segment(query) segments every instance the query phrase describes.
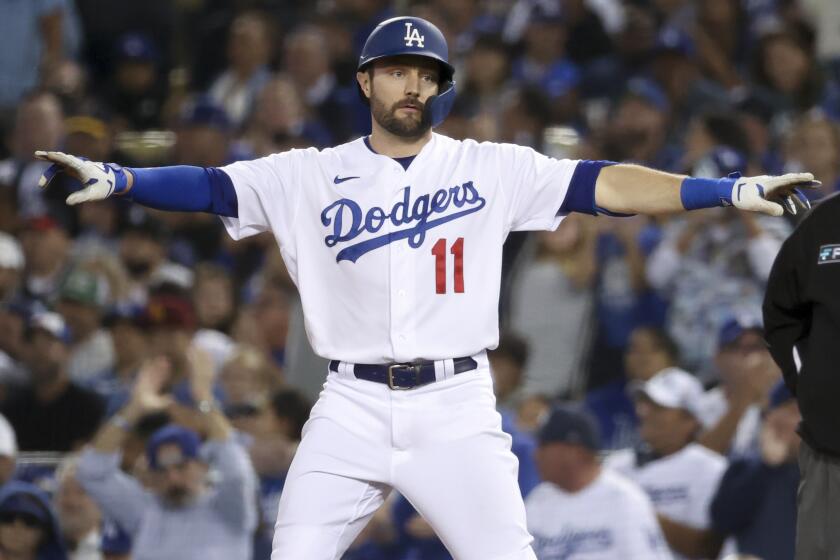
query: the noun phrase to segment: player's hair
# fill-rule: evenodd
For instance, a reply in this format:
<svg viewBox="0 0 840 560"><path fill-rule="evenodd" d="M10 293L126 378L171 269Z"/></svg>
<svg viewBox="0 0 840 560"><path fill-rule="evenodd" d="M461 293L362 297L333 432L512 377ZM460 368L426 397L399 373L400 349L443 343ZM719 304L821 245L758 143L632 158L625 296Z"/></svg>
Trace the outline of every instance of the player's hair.
<svg viewBox="0 0 840 560"><path fill-rule="evenodd" d="M526 340L518 334L511 332L506 332L501 335L497 348L489 352L493 357L505 357L510 359L520 368L524 368L527 363L529 354L529 348Z"/></svg>

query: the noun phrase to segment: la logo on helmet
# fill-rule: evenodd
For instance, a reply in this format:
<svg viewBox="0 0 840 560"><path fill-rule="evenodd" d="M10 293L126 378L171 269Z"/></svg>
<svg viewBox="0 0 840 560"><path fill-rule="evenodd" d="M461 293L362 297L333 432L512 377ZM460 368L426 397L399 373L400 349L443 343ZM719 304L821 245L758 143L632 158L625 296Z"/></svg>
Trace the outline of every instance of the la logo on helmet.
<svg viewBox="0 0 840 560"><path fill-rule="evenodd" d="M405 45L409 47L414 46L414 42L417 41L417 47L424 48L424 43L425 37L421 35L418 29L414 28L411 22L405 22L406 34L404 38L405 41Z"/></svg>

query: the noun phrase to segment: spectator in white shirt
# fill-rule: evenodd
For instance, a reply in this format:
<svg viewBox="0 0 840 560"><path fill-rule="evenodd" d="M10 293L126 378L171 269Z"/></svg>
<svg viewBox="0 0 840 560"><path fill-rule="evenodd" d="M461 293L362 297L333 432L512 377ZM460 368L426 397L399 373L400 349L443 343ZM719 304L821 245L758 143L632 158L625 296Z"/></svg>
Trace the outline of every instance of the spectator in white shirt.
<svg viewBox="0 0 840 560"><path fill-rule="evenodd" d="M670 520L701 530L710 527L709 507L727 464L724 457L694 442L700 427L698 411L703 389L695 377L679 368L669 368L657 374L638 389L636 395L636 409L640 422L641 445L634 449L627 449L616 452L607 459L606 465L637 482L649 496L659 516L667 539Z"/></svg>
<svg viewBox="0 0 840 560"><path fill-rule="evenodd" d="M528 527L535 539L533 546L539 560L604 560L618 558L629 560L653 560L671 558L649 499L637 486L618 474L602 468L598 460L599 439L595 419L588 413L578 409L559 407L554 409L538 433L539 447L535 455L543 482L531 492L526 500Z"/></svg>

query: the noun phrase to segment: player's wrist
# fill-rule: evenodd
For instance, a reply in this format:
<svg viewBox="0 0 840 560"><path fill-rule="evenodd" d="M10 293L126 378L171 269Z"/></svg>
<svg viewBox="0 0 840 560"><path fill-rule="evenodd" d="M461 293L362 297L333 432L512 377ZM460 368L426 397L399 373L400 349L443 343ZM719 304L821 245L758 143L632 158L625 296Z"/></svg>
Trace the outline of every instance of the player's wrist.
<svg viewBox="0 0 840 560"><path fill-rule="evenodd" d="M106 163L105 166L110 168L113 171L115 179L114 188L112 195L117 196L125 196L130 191L134 184L134 176L131 168L121 166L114 163Z"/></svg>
<svg viewBox="0 0 840 560"><path fill-rule="evenodd" d="M732 206L732 194L736 179L732 177L713 179L686 177L681 184L680 194L683 207L688 210L726 206Z"/></svg>

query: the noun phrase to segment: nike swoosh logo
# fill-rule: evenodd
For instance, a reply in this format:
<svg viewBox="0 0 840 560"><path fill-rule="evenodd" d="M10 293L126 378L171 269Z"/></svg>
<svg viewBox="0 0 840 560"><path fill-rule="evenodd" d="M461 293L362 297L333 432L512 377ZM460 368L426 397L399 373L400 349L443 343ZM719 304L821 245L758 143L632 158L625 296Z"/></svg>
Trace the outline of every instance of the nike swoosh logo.
<svg viewBox="0 0 840 560"><path fill-rule="evenodd" d="M361 177L355 176L351 176L340 178L337 174L334 179L334 183L337 185L349 180L356 179L360 178Z"/></svg>

